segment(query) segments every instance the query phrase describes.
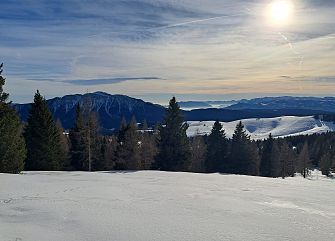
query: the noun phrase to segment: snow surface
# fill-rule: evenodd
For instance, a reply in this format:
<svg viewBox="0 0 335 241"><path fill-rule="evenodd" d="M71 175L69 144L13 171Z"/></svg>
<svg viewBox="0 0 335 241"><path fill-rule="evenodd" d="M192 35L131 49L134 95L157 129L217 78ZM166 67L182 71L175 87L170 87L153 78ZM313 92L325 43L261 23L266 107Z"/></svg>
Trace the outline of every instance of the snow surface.
<svg viewBox="0 0 335 241"><path fill-rule="evenodd" d="M253 241L289 240L294 241L326 241L335 240L335 180L318 177L311 180L305 180L300 177L284 179L276 179L232 175L210 174L175 173L153 171L94 173L74 172L30 172L19 175L0 174L0 241L39 241L43 240L54 241L102 241L106 240L125 241L202 241L206 240Z"/></svg>
<svg viewBox="0 0 335 241"><path fill-rule="evenodd" d="M241 120L244 125L247 132L251 137L253 139L266 139L270 133L275 137L282 137L296 135L305 135L317 133L324 133L330 131L335 131L335 124L332 122L328 122L317 120L312 116L303 117L291 116L281 116L283 117L267 118L259 118L247 119ZM210 134L214 121L188 121L189 127L187 131L187 136L201 135ZM221 122L228 138L231 138L234 132L235 128L239 121L227 122Z"/></svg>

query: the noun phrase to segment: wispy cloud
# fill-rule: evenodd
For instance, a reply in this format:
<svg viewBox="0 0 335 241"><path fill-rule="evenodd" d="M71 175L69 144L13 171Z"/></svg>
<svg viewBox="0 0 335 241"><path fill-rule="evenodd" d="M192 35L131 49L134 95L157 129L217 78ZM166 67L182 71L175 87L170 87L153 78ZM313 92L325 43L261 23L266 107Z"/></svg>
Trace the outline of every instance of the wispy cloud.
<svg viewBox="0 0 335 241"><path fill-rule="evenodd" d="M282 78L287 79L293 81L307 81L317 83L324 82L335 83L335 75L333 76L279 76Z"/></svg>
<svg viewBox="0 0 335 241"><path fill-rule="evenodd" d="M267 1L259 0L179 0L115 0L111 1L95 0L29 0L23 1L1 0L1 24L7 28L1 33L0 44L1 62L5 62L5 73L8 79L7 86L14 101L23 101L26 97L26 92L42 87L45 95L64 95L64 84L68 85L66 91L81 92L87 88L98 90L104 84L104 91L123 94L161 96L165 93L186 93L195 97L204 96L251 95L282 93L302 95L312 93L323 95L333 94L331 90L335 88L335 83L331 77L335 75L334 69L331 64L335 58L334 36L335 23L333 16L335 9L335 1L317 0L294 1L296 5L294 17L290 25L280 28L268 26L264 17ZM295 76L305 76L297 81L290 80Z"/></svg>
<svg viewBox="0 0 335 241"><path fill-rule="evenodd" d="M121 83L127 81L149 80L162 80L161 78L155 77L124 77L120 78L112 78L92 79L76 79L70 80L48 79L37 79L39 78L31 79L27 79L33 81L52 82L56 82L65 83L82 86L88 86L105 85Z"/></svg>

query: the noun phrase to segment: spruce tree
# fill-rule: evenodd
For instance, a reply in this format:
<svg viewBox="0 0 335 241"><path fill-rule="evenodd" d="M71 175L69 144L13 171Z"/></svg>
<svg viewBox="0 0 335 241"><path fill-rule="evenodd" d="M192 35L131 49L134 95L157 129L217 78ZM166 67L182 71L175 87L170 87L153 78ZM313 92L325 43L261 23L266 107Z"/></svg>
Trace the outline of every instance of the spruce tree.
<svg viewBox="0 0 335 241"><path fill-rule="evenodd" d="M159 152L155 159L155 167L161 170L170 171L179 171L187 169L190 156L189 141L186 132L188 124L184 122L180 109L175 97L173 97L170 101L163 124L159 126L160 138L158 146Z"/></svg>
<svg viewBox="0 0 335 241"><path fill-rule="evenodd" d="M201 173L206 172L206 159L207 147L205 143L204 138L203 136L197 135L191 139L190 144L191 155L190 162L189 171L194 172Z"/></svg>
<svg viewBox="0 0 335 241"><path fill-rule="evenodd" d="M64 157L64 162L60 164L62 166L64 170L71 170L71 166L69 152L69 138L67 134L65 132L64 128L63 128L60 120L58 119L56 123L56 125L58 129L59 133L61 133L60 137L61 141L61 149L63 153Z"/></svg>
<svg viewBox="0 0 335 241"><path fill-rule="evenodd" d="M62 133L60 131L52 117L51 113L49 109L46 101L37 90L37 91L34 97L34 102L31 106L29 114L26 129L24 134L27 146L28 154L27 152L26 167L27 170L40 170L44 171L59 170L62 168L62 164L65 158L61 138Z"/></svg>
<svg viewBox="0 0 335 241"><path fill-rule="evenodd" d="M106 136L102 138L101 152L103 160L103 169L101 170L109 171L114 169L115 168L116 158L116 153L118 145L117 141L117 137L113 136Z"/></svg>
<svg viewBox="0 0 335 241"><path fill-rule="evenodd" d="M280 171L280 152L278 144L278 141L273 140L272 143L271 154L269 158L270 158L270 162L269 169L270 167L269 177L280 177L281 172Z"/></svg>
<svg viewBox="0 0 335 241"><path fill-rule="evenodd" d="M309 170L311 167L311 161L309 157L308 144L309 143L305 142L303 147L299 155L298 160L298 164L299 170L303 177L306 178L309 174L310 173Z"/></svg>
<svg viewBox="0 0 335 241"><path fill-rule="evenodd" d="M87 143L89 150L87 151L89 151L88 155L89 155L88 165L86 168L84 164L85 169L89 170L90 171L97 171L102 170L104 165L103 161L103 157L101 151L102 139L99 133L99 124L97 116L94 112L90 112L88 116L88 119L86 133L88 143Z"/></svg>
<svg viewBox="0 0 335 241"><path fill-rule="evenodd" d="M288 176L294 176L295 171L294 164L294 156L292 150L286 140L283 140L281 145L280 148L280 166L279 177L280 175L283 179Z"/></svg>
<svg viewBox="0 0 335 241"><path fill-rule="evenodd" d="M249 175L257 176L259 175L260 161L260 156L258 147L256 142L255 141L251 141L248 146L248 151L249 153L247 161L247 172L245 172Z"/></svg>
<svg viewBox="0 0 335 241"><path fill-rule="evenodd" d="M83 109L79 103L78 103L76 107L76 113L75 118L74 125L69 134L71 146L70 151L72 168L75 170L82 170L87 171L98 170L102 170L104 165L103 163L102 146L102 139L99 134L99 126L97 118L95 114L91 110L91 103L89 98L84 98Z"/></svg>
<svg viewBox="0 0 335 241"><path fill-rule="evenodd" d="M72 129L70 130L69 135L71 145L70 149L71 161L71 166L73 170L84 170L84 164L87 159L87 154L86 135L84 119L82 110L79 103L78 103L76 107L75 118L74 125Z"/></svg>
<svg viewBox="0 0 335 241"><path fill-rule="evenodd" d="M273 146L274 140L270 132L269 138L263 142L262 154L260 166L260 175L266 177L270 177L272 176L271 169L272 156Z"/></svg>
<svg viewBox="0 0 335 241"><path fill-rule="evenodd" d="M148 131L148 126L146 121L144 121L143 127L141 132L139 133L140 147L140 161L141 169L147 170L152 168L152 166L154 162L154 158L157 154L157 144L156 146L157 139L155 134L151 132Z"/></svg>
<svg viewBox="0 0 335 241"><path fill-rule="evenodd" d="M1 63L0 66L0 104L3 108L3 104L4 105L10 104L10 101L8 104L9 93L4 92L3 88L5 84L6 80L2 75L3 69L3 63Z"/></svg>
<svg viewBox="0 0 335 241"><path fill-rule="evenodd" d="M121 128L119 132L118 141L119 144L117 149L116 156L117 161L116 166L117 169L126 170L138 170L141 168L140 157L139 132L138 134L136 120L134 117L131 122L127 124L121 122Z"/></svg>
<svg viewBox="0 0 335 241"><path fill-rule="evenodd" d="M327 152L321 157L320 164L320 169L323 175L330 176L334 161L334 156L333 158L329 152Z"/></svg>
<svg viewBox="0 0 335 241"><path fill-rule="evenodd" d="M230 157L229 159L232 173L248 175L259 175L259 156L258 149L255 143L250 140L250 136L246 134L246 131L244 130L244 126L241 121L237 125L233 135L232 142Z"/></svg>
<svg viewBox="0 0 335 241"><path fill-rule="evenodd" d="M208 137L207 143L207 147L206 168L207 172L218 172L227 171L228 167L226 162L227 158L227 141L225 133L220 122L216 121L213 126L212 130L209 136Z"/></svg>
<svg viewBox="0 0 335 241"><path fill-rule="evenodd" d="M26 156L26 151L24 139L22 135L22 125L20 120L15 110L11 106L9 101L8 103L9 94L3 91L3 87L5 83L5 79L2 75L2 71L3 63L0 66L0 137L0 172L11 173L18 173L22 171L24 167L24 160Z"/></svg>

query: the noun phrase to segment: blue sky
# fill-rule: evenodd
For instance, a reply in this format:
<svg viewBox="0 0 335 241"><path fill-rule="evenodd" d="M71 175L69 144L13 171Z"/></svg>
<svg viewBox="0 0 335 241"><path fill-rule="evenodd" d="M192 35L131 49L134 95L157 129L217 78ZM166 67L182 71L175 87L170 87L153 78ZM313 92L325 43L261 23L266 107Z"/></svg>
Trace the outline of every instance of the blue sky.
<svg viewBox="0 0 335 241"><path fill-rule="evenodd" d="M2 27L0 42L1 61L5 64L6 87L14 102L30 102L37 87L48 98L67 94L91 92L99 90L114 94L125 94L158 103L165 103L173 94L181 100L198 100L235 99L279 95L300 95L334 96L335 90L335 0L292 0L294 9L288 22L282 25L269 22L268 10L272 0L143 0L104 1L95 0L2 0L0 23Z"/></svg>

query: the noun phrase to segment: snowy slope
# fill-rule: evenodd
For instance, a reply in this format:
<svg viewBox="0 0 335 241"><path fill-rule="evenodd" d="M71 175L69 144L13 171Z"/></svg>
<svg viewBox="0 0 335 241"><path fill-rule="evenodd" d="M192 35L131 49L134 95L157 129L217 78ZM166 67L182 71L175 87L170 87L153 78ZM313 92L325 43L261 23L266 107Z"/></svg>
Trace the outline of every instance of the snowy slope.
<svg viewBox="0 0 335 241"><path fill-rule="evenodd" d="M315 119L311 116L304 117L288 116L282 116L284 117L269 118L249 119L245 119L241 121L245 126L247 133L250 134L252 139L263 139L268 137L270 133L275 137L280 137L294 135L303 135L317 133L323 133L329 131L335 131L335 124L331 122L325 122ZM209 134L215 121L188 121L190 126L187 132L188 136L193 136L197 134L203 135L205 134ZM233 134L234 130L236 126L239 121L235 121L231 122L222 122L223 127L225 130L227 137L231 138Z"/></svg>
<svg viewBox="0 0 335 241"><path fill-rule="evenodd" d="M21 175L0 174L0 241L38 241L42 240L55 241L105 241L109 240L126 241L199 241L205 240L254 241L294 241L335 240L335 204L334 180L326 179L303 180L302 178L275 179L232 175L177 173L148 171L144 172L100 173L67 172L32 172Z"/></svg>

